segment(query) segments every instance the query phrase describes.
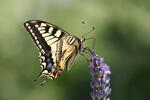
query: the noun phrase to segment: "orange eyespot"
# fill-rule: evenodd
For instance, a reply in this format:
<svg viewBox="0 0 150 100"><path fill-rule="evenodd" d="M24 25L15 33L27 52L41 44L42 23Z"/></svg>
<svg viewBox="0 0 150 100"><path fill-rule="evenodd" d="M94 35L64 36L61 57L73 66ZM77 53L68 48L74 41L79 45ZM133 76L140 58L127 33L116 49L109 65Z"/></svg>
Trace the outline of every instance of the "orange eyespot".
<svg viewBox="0 0 150 100"><path fill-rule="evenodd" d="M56 75L59 76L60 76L62 72L63 71L59 70Z"/></svg>

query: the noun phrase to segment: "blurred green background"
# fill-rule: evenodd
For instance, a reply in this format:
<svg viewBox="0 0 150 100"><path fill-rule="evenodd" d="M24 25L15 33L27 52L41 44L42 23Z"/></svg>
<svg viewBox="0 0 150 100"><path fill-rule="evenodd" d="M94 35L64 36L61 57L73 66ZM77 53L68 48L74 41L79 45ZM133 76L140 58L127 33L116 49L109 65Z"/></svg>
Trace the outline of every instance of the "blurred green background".
<svg viewBox="0 0 150 100"><path fill-rule="evenodd" d="M110 96L112 100L150 100L150 58L150 5L150 0L0 0L0 100L91 100L90 93L92 90L90 86L90 77L88 64L81 55L78 57L69 72L63 71L63 74L54 81L50 80L41 88L40 84L44 79L44 77L35 82L33 80L39 73L41 69L37 58L38 56L38 51L28 34L25 30L23 26L24 22L32 19L36 19L46 21L54 24L62 28L68 32L76 36L81 37L83 33L84 33L90 30L89 24L97 29L86 37L93 37L96 39L95 50L100 56L105 58L105 62L110 66L112 74L111 75L111 82L112 92ZM82 25L81 22L83 21L87 22L89 25ZM86 42L90 47L91 45L90 41Z"/></svg>

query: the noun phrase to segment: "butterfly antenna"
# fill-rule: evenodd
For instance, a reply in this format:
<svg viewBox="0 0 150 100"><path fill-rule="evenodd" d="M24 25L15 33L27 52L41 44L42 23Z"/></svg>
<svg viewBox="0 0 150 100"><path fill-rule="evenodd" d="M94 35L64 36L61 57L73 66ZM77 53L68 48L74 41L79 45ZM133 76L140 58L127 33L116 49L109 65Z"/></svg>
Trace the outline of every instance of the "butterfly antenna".
<svg viewBox="0 0 150 100"><path fill-rule="evenodd" d="M95 28L95 27L92 26L88 24L87 25L92 28L91 29L91 30L87 32L83 35L83 37L87 35L96 29ZM84 21L83 20L82 24L86 24Z"/></svg>

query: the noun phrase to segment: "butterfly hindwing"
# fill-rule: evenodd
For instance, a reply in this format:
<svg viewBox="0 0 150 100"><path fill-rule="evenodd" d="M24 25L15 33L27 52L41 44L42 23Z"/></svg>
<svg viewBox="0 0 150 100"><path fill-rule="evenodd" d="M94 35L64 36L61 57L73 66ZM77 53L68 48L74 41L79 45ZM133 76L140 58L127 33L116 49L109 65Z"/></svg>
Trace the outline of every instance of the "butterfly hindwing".
<svg viewBox="0 0 150 100"><path fill-rule="evenodd" d="M66 63L65 61L66 65L66 70L69 71L69 70L71 67L71 66L75 59L77 54L78 53L76 49L77 49L76 46L73 45L68 48L67 49L63 57L61 58L64 59L62 58L66 59ZM60 61L60 63L61 63L61 62Z"/></svg>
<svg viewBox="0 0 150 100"><path fill-rule="evenodd" d="M81 48L81 43L80 39L74 36L73 36L66 32L62 29L54 25L43 21L36 20L32 20L24 23L24 25L26 29L29 33L40 52L39 61L40 59L40 64L42 68L42 70L39 76L44 75L48 76L49 78L54 79L61 74L61 73L65 66L67 66L67 70L69 70L71 65L73 62L78 52Z"/></svg>

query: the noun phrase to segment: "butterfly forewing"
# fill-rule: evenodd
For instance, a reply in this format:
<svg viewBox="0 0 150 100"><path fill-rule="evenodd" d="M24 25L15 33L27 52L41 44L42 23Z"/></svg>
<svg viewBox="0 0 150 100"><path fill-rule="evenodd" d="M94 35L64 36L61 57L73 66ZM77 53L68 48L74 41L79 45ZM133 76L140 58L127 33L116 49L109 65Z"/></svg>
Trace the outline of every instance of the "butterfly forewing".
<svg viewBox="0 0 150 100"><path fill-rule="evenodd" d="M24 25L26 29L29 33L31 36L33 40L36 44L37 46L40 50L40 51L44 52L51 51L51 49L49 45L53 44L54 43L60 39L66 34L69 34L65 32L65 34L63 30L53 25L43 21L38 21L34 20L32 21L28 21L24 23Z"/></svg>
<svg viewBox="0 0 150 100"><path fill-rule="evenodd" d="M69 34L62 29L54 25L43 21L33 20L32 21L28 21L24 23L24 25L27 31L28 31L34 42L40 51L40 56L39 56L41 67L42 65L42 70L39 76L43 75L47 75L48 77L53 79L60 75L65 66L67 65L67 70L69 70L71 65L75 58L80 48L81 50L81 44L80 39L79 39L76 37Z"/></svg>

